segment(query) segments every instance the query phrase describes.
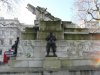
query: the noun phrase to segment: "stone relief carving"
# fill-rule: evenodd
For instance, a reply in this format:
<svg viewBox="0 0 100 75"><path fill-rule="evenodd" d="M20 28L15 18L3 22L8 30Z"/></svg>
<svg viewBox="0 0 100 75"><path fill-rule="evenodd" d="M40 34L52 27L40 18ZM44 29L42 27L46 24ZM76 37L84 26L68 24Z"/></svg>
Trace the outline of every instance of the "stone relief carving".
<svg viewBox="0 0 100 75"><path fill-rule="evenodd" d="M59 58L59 55L61 56L68 57L82 57L87 56L85 57L90 56L95 55L92 53L96 52L94 51L98 49L96 48L98 43L98 46L100 46L100 43L97 41L93 42L93 41L86 40L82 40L80 41L65 41L63 46L61 43L58 43L57 46L57 50L60 54L59 53L58 56ZM23 50L21 50L21 54L22 52L26 57L31 58L33 56L34 52L38 52L36 51L38 47L38 50L39 50L38 46L39 47L42 48L40 46L44 47L43 50L45 49L45 43L44 45L42 44L43 45L39 44L39 41L35 42L37 41L34 41L30 40L32 41L24 40L26 41L22 41L20 42L20 46L21 46ZM97 48L100 50L100 47ZM41 51L42 53L42 50ZM92 51L94 52L91 52Z"/></svg>
<svg viewBox="0 0 100 75"><path fill-rule="evenodd" d="M91 50L90 47L91 49L91 42L90 41L86 42L88 41L74 41L70 42L68 46L70 47L66 48L67 50L67 55L70 56L83 56L87 54L85 53Z"/></svg>
<svg viewBox="0 0 100 75"><path fill-rule="evenodd" d="M21 49L23 50L19 51L20 54L18 55L24 55L28 58L29 58L33 57L34 49L34 45L32 43L35 41L25 40L23 41L21 41L20 44L20 49Z"/></svg>

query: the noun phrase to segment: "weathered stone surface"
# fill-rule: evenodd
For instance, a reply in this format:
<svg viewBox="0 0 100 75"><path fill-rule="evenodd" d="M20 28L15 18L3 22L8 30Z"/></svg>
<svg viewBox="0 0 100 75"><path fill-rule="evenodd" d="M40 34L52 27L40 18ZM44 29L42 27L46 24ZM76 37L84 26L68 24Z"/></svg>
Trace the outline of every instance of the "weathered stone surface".
<svg viewBox="0 0 100 75"><path fill-rule="evenodd" d="M99 54L96 54L99 52L100 48L100 41L92 40L93 41L83 40L75 40L77 41L71 40L58 40L60 41L56 41L57 48L57 52L56 52L58 57L71 57L75 58L84 57L99 56ZM23 40L21 41L20 42L18 50L18 56L22 57L23 56L25 58L42 57L40 58L45 57L46 51L46 41L40 40Z"/></svg>
<svg viewBox="0 0 100 75"><path fill-rule="evenodd" d="M55 70L60 70L61 68L61 61L56 57L46 57L43 64L43 68L46 70L57 71Z"/></svg>
<svg viewBox="0 0 100 75"><path fill-rule="evenodd" d="M64 35L63 30L61 23L61 21L40 21L39 28L39 30L37 34L37 39L40 40L44 40L50 32L53 32L54 36L56 36L57 40L59 39L60 40L64 39Z"/></svg>
<svg viewBox="0 0 100 75"><path fill-rule="evenodd" d="M40 31L62 31L61 22L62 21L40 21Z"/></svg>
<svg viewBox="0 0 100 75"><path fill-rule="evenodd" d="M61 64L63 68L67 68L72 66L73 62L72 60L66 59L61 59Z"/></svg>
<svg viewBox="0 0 100 75"><path fill-rule="evenodd" d="M15 59L9 60L8 66L9 65L11 67L16 67L14 68L23 67L28 67L32 68L30 67L39 68L43 66L43 59L39 58L26 58L22 57L24 58L20 57L22 58L16 58L16 61Z"/></svg>
<svg viewBox="0 0 100 75"><path fill-rule="evenodd" d="M41 31L37 33L37 39L40 40L45 40L45 39L49 33L49 31L44 31L46 32ZM58 39L56 40L63 40L64 39L63 32L61 31L57 31L59 32L55 31L53 32L54 36Z"/></svg>
<svg viewBox="0 0 100 75"><path fill-rule="evenodd" d="M92 68L93 64L93 59L89 58L85 59L87 58L60 58L61 62L62 68L66 68L66 69L68 68L72 68L80 66L81 70L82 68L82 66L91 66ZM87 69L89 69L88 67Z"/></svg>
<svg viewBox="0 0 100 75"><path fill-rule="evenodd" d="M31 27L27 27L24 29L25 31L21 33L21 38L24 40L35 40L36 38L36 32L35 28Z"/></svg>

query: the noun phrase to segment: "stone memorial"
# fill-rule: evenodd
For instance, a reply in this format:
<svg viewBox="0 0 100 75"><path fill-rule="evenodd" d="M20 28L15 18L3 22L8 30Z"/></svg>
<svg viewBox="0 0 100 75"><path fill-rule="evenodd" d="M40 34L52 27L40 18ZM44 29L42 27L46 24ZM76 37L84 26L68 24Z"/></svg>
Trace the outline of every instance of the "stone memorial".
<svg viewBox="0 0 100 75"><path fill-rule="evenodd" d="M9 62L9 66L5 67L0 67L0 73L9 73L15 74L19 73L22 75L22 73L28 75L69 75L99 75L100 73L100 65L97 65L96 62L99 59L95 59L96 57L100 57L100 32L96 32L94 33L90 31L86 28L81 28L73 23L69 21L62 21L59 19L53 16L48 12L46 8L38 7L40 6L35 7L30 4L28 4L28 8L32 13L36 15L35 25L32 27L27 28L22 32L21 37L22 35L18 48L18 56L15 58L11 58L11 61ZM48 38L49 35L50 37ZM49 34L50 32L50 35Z"/></svg>

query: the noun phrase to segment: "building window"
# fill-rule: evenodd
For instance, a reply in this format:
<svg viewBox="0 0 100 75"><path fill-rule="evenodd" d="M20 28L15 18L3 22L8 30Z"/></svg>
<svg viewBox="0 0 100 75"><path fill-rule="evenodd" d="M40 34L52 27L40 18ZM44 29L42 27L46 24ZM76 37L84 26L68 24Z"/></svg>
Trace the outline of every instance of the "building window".
<svg viewBox="0 0 100 75"><path fill-rule="evenodd" d="M2 55L2 49L0 49L0 55Z"/></svg>
<svg viewBox="0 0 100 75"><path fill-rule="evenodd" d="M0 45L3 45L4 43L4 39L0 39Z"/></svg>

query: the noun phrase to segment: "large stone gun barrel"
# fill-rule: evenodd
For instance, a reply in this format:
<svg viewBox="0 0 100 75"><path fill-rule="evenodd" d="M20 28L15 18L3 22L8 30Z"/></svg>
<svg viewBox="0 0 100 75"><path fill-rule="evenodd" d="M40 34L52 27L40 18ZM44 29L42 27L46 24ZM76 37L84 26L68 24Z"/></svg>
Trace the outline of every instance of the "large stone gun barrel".
<svg viewBox="0 0 100 75"><path fill-rule="evenodd" d="M62 20L58 18L53 16L54 15L50 15L52 14L48 12L47 9L48 8L40 7L41 6L34 7L33 5L29 4L28 3L26 8L31 12L32 12L32 14L36 15L36 20L41 20L41 19L45 21L52 20L50 21L55 21Z"/></svg>
<svg viewBox="0 0 100 75"><path fill-rule="evenodd" d="M36 12L36 8L30 4L29 5L28 3L26 8L31 12L34 14L36 14L35 10Z"/></svg>

